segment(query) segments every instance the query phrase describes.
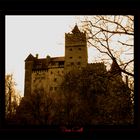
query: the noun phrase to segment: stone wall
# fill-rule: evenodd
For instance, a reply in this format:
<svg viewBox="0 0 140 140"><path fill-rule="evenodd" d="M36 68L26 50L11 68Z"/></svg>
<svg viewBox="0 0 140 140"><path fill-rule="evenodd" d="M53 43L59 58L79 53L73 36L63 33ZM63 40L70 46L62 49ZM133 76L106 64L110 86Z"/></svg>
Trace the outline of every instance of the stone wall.
<svg viewBox="0 0 140 140"><path fill-rule="evenodd" d="M53 68L51 69L39 71L33 71L32 74L32 82L31 86L32 84L31 90L32 88L32 92L36 89L42 89L42 88L44 89L46 93L54 93L58 91L58 89L60 86L63 79L64 72L64 68Z"/></svg>
<svg viewBox="0 0 140 140"><path fill-rule="evenodd" d="M24 92L24 96L29 95L31 92L31 83L32 79L31 75L32 73L33 61L29 61L25 62L25 79Z"/></svg>
<svg viewBox="0 0 140 140"><path fill-rule="evenodd" d="M76 32L72 32L74 33L70 34L71 33L65 34L65 70L66 72L71 70L72 69L74 68L72 67L83 67L87 66L88 61L87 46L86 38L86 34L79 31L77 27L75 28Z"/></svg>

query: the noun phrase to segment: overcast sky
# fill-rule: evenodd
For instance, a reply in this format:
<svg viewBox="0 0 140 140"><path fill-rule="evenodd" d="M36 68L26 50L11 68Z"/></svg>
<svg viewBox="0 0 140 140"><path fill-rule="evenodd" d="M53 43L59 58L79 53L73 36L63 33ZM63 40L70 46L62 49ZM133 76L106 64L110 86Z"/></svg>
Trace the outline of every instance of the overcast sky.
<svg viewBox="0 0 140 140"><path fill-rule="evenodd" d="M72 28L74 27L76 23L79 25L78 21L77 16L6 16L6 74L11 73L14 75L15 80L17 84L17 89L21 91L21 95L23 96L24 92L24 73L24 61L30 53L34 55L35 56L38 52L40 58L47 57L45 56L50 55L51 57L60 56L64 56L65 46L65 33L71 32ZM93 62L93 55L95 55L95 52L93 48L88 49L89 62Z"/></svg>

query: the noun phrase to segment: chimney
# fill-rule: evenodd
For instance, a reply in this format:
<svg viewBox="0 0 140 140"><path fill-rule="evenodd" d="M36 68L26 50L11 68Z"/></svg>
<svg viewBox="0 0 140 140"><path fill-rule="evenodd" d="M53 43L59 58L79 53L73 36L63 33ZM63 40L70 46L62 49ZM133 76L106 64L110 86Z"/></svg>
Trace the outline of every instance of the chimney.
<svg viewBox="0 0 140 140"><path fill-rule="evenodd" d="M36 58L38 59L38 54L36 54Z"/></svg>
<svg viewBox="0 0 140 140"><path fill-rule="evenodd" d="M45 57L48 59L52 58L48 55Z"/></svg>

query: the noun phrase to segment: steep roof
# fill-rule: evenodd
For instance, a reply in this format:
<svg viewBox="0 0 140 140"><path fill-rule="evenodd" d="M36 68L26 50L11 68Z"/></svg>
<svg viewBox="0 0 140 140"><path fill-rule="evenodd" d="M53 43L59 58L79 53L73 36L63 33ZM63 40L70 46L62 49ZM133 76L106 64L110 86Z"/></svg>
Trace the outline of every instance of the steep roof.
<svg viewBox="0 0 140 140"><path fill-rule="evenodd" d="M29 56L24 60L27 61L34 61L35 58L30 52Z"/></svg>
<svg viewBox="0 0 140 140"><path fill-rule="evenodd" d="M114 73L118 73L120 76L121 74L120 68L115 58L114 59L111 66L110 72Z"/></svg>
<svg viewBox="0 0 140 140"><path fill-rule="evenodd" d="M76 34L74 33L80 33L80 31L77 25L75 25L74 30L73 28L72 33Z"/></svg>

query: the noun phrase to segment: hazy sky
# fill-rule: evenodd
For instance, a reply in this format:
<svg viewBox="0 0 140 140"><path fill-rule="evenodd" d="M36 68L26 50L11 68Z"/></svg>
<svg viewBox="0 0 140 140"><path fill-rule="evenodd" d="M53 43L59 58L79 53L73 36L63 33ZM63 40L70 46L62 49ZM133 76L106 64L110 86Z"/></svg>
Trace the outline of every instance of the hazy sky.
<svg viewBox="0 0 140 140"><path fill-rule="evenodd" d="M22 97L24 93L24 62L24 61L30 53L34 55L35 56L38 52L40 58L47 57L45 56L50 55L51 57L60 56L64 56L65 40L65 33L71 32L72 28L74 27L76 23L79 25L78 20L76 16L6 16L6 74L11 73L13 73L15 80L17 84L17 89L21 91ZM88 54L89 58L89 62L92 62L93 55L95 55L95 50L91 47Z"/></svg>

